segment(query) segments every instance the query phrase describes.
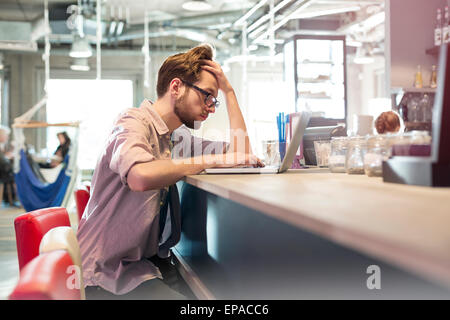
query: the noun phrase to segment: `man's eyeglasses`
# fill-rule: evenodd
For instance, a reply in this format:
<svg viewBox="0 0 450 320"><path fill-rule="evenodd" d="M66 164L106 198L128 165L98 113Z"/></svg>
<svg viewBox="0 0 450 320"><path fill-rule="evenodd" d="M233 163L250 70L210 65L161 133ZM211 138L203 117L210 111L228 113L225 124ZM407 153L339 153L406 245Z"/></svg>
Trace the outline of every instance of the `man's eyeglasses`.
<svg viewBox="0 0 450 320"><path fill-rule="evenodd" d="M205 97L204 103L206 104L208 108L214 107L216 108L219 106L220 102L210 93L200 88L193 84L183 80L181 81L188 86L193 88L195 89L204 95Z"/></svg>

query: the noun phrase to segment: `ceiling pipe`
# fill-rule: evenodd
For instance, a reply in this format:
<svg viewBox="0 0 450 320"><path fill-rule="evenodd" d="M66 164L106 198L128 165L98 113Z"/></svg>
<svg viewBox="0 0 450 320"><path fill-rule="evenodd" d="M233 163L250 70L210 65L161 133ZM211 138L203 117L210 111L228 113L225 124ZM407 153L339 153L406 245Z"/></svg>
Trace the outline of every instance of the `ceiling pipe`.
<svg viewBox="0 0 450 320"><path fill-rule="evenodd" d="M270 20L270 13L263 16L250 25L247 29L247 30L249 33L251 32L262 24ZM274 14L280 10L292 1L293 0L283 0L274 7L273 12Z"/></svg>
<svg viewBox="0 0 450 320"><path fill-rule="evenodd" d="M232 25L235 27L238 27L244 25L242 24L246 23L247 19L251 16L259 9L263 6L266 5L268 0L261 0L245 14L242 17L235 21L236 22Z"/></svg>
<svg viewBox="0 0 450 320"><path fill-rule="evenodd" d="M284 17L281 18L273 27L269 27L268 30L254 40L253 41L255 44L259 42L265 38L270 35L271 32L274 32L283 26L297 14L301 11L303 10L313 3L316 0L303 0L293 11Z"/></svg>
<svg viewBox="0 0 450 320"><path fill-rule="evenodd" d="M197 30L176 28L172 29L158 31L154 32L149 32L149 38L168 37L174 36L178 37L183 38L197 42L207 42L213 44L216 48L225 49L230 49L230 44L226 41L220 40L214 37L198 31ZM118 40L121 41L137 39L144 38L144 34L142 30L127 32L118 37Z"/></svg>

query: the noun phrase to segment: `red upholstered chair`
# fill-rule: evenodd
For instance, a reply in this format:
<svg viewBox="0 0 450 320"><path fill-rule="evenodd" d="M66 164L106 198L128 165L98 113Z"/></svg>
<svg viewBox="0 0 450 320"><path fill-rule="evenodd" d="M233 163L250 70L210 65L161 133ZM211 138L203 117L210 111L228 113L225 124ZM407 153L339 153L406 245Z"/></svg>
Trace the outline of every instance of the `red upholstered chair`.
<svg viewBox="0 0 450 320"><path fill-rule="evenodd" d="M90 194L86 186L75 191L75 199L76 205L79 221L80 221L86 206L89 200L90 196Z"/></svg>
<svg viewBox="0 0 450 320"><path fill-rule="evenodd" d="M32 211L19 216L14 221L16 239L16 243L20 270L30 261L35 257L39 255L39 248L42 237L44 236L46 232L55 227L62 226L70 226L70 220L66 209L61 207L53 207Z"/></svg>
<svg viewBox="0 0 450 320"><path fill-rule="evenodd" d="M64 250L57 250L43 253L31 260L21 271L18 283L9 297L9 300L80 300L80 288L72 282L70 277L73 277L76 269L73 266L73 262L68 252Z"/></svg>
<svg viewBox="0 0 450 320"><path fill-rule="evenodd" d="M90 192L91 185L91 181L83 181L83 186L87 188L85 189L89 190L87 191Z"/></svg>

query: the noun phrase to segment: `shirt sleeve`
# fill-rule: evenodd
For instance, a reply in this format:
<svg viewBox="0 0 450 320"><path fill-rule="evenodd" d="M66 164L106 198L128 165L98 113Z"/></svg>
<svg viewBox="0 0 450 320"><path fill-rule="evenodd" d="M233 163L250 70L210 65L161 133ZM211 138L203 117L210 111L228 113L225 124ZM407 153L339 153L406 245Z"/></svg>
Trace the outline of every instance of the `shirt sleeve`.
<svg viewBox="0 0 450 320"><path fill-rule="evenodd" d="M127 185L127 177L128 173L133 166L138 163L143 163L153 161L155 158L150 140L150 130L148 125L145 125L145 122L129 112L125 114L115 123L109 143L109 147L111 154L109 166L111 170L119 175L123 184Z"/></svg>
<svg viewBox="0 0 450 320"><path fill-rule="evenodd" d="M210 154L218 154L226 152L229 146L229 142L219 141L214 141L197 137L191 134L191 133L187 127L183 125L172 133L172 141L174 142L174 146L172 152L172 157L176 159L179 158L186 158Z"/></svg>

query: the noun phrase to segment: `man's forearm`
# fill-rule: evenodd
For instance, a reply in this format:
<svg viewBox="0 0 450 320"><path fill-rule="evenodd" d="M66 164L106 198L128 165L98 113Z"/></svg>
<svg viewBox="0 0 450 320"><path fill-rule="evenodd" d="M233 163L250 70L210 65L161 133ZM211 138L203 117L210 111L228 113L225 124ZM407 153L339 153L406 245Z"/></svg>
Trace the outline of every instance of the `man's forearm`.
<svg viewBox="0 0 450 320"><path fill-rule="evenodd" d="M155 160L150 162L136 164L131 168L127 177L128 184L131 190L136 191L142 191L160 189L173 184L180 180L184 176L193 174L197 174L207 168L212 167L218 162L214 155L209 155L207 156L202 156L185 159Z"/></svg>
<svg viewBox="0 0 450 320"><path fill-rule="evenodd" d="M234 90L229 90L228 92L224 93L225 95L226 102L230 124L230 147L228 151L241 152L250 153L252 152L245 122L237 100Z"/></svg>

